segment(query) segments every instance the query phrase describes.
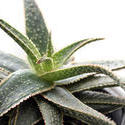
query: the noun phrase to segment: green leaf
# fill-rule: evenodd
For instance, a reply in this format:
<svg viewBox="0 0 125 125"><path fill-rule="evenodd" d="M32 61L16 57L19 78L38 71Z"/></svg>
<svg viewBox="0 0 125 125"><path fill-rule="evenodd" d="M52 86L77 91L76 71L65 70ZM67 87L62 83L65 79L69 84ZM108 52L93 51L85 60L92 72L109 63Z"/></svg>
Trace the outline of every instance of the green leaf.
<svg viewBox="0 0 125 125"><path fill-rule="evenodd" d="M88 106L104 114L107 114L122 108L122 106L116 105L109 105L101 104L103 105L97 104L87 104Z"/></svg>
<svg viewBox="0 0 125 125"><path fill-rule="evenodd" d="M75 63L72 65L79 65L83 64L81 65L86 64L95 64L102 65L108 67L108 68L114 70L112 71L121 69L125 68L125 60L99 60L97 61L88 61L80 63Z"/></svg>
<svg viewBox="0 0 125 125"><path fill-rule="evenodd" d="M74 84L82 80L87 78L88 77L93 76L96 74L94 73L84 73L86 74L79 75L65 79L53 82L56 83L54 84L60 86L65 85Z"/></svg>
<svg viewBox="0 0 125 125"><path fill-rule="evenodd" d="M85 39L74 43L64 48L57 52L52 56L53 58L55 68L57 68L61 66L70 58L72 54L78 50L80 48L84 46L89 43L94 42L98 40L102 40L104 38L97 38L93 39Z"/></svg>
<svg viewBox="0 0 125 125"><path fill-rule="evenodd" d="M22 47L29 57L30 56L33 60L34 58L36 62L40 57L41 59L41 54L40 56L39 52L33 43L22 34L19 32L14 28L5 22L6 21L0 20L0 27L12 38Z"/></svg>
<svg viewBox="0 0 125 125"><path fill-rule="evenodd" d="M9 72L13 72L20 69L29 69L28 63L27 65L24 61L24 60L21 59L10 54L5 53L0 51L0 67L5 68L5 69L11 71Z"/></svg>
<svg viewBox="0 0 125 125"><path fill-rule="evenodd" d="M40 53L42 56L46 54L47 54L48 45L48 43L50 47L48 47L52 49L51 43L49 42L51 42L49 36L50 38L48 31L48 30L44 21L44 19L39 9L34 0L24 0L24 7L25 13L26 27L26 31L27 35L29 38L30 39L31 39L38 49Z"/></svg>
<svg viewBox="0 0 125 125"><path fill-rule="evenodd" d="M27 54L28 56L29 61L31 65L31 66L38 75L42 73L43 72L42 65L38 65L36 62L41 58L41 56L35 45L34 45L32 41L27 38L22 34L15 29L4 21L2 20L0 20L0 27L10 36L22 47Z"/></svg>
<svg viewBox="0 0 125 125"><path fill-rule="evenodd" d="M44 99L43 99L40 97L36 97L35 99L38 105L43 117L44 121L46 125L63 125L63 115L61 111L55 106L54 105L49 103L49 102Z"/></svg>
<svg viewBox="0 0 125 125"><path fill-rule="evenodd" d="M47 48L47 57L51 57L54 52L54 49L52 43L51 36L51 32L49 35L49 40Z"/></svg>
<svg viewBox="0 0 125 125"><path fill-rule="evenodd" d="M81 91L83 92L76 93L75 96L82 102L95 109L96 110L97 110L103 113L108 113L118 109L124 106L125 104L125 99L123 98L117 97L104 93L100 92L88 91Z"/></svg>
<svg viewBox="0 0 125 125"><path fill-rule="evenodd" d="M53 102L55 104L59 107L64 111L65 115L70 115L70 116L82 121L89 124L104 125L114 125L116 124L112 121L111 121L102 114L98 112L84 104L75 97L68 91L65 89L58 87L54 88L56 89L52 89L52 90L45 93L41 94L43 97L49 101Z"/></svg>
<svg viewBox="0 0 125 125"><path fill-rule="evenodd" d="M69 91L73 93L76 92L89 90L98 89L102 88L109 87L119 86L119 84L118 84L111 79L111 78L104 76L91 76L89 77L88 77L84 79L73 84L72 84L65 86Z"/></svg>
<svg viewBox="0 0 125 125"><path fill-rule="evenodd" d="M9 125L31 125L35 122L40 120L42 118L38 108L36 104L33 99L31 99L26 101L25 101L18 106L18 110L15 115L11 117L9 121L12 123Z"/></svg>
<svg viewBox="0 0 125 125"><path fill-rule="evenodd" d="M111 71L104 68L98 65L82 65L80 66L76 66L68 68L60 69L46 73L42 75L41 74L41 78L45 79L49 81L55 81L64 79L78 75L80 75L84 73L93 73L91 72L101 73L109 76L113 79L119 83L119 80Z"/></svg>
<svg viewBox="0 0 125 125"><path fill-rule="evenodd" d="M123 98L113 96L105 93L92 91L85 91L81 92L74 95L81 101L86 104L97 104L104 105L102 104L109 105L107 104L114 105L125 106L125 99Z"/></svg>
<svg viewBox="0 0 125 125"><path fill-rule="evenodd" d="M23 101L29 98L30 97L43 92L50 90L52 87L53 89L53 83L47 82L44 80L43 80L37 76L30 70L18 70L18 71L13 73L5 80L3 82L0 87L0 116L1 116L7 112L12 108L13 108L19 104Z"/></svg>

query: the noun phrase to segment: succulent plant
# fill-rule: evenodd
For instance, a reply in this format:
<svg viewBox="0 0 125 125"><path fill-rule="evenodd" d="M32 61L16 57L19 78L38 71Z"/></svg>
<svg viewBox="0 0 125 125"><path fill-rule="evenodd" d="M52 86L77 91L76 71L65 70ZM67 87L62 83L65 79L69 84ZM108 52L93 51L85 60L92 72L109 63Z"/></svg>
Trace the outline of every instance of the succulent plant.
<svg viewBox="0 0 125 125"><path fill-rule="evenodd" d="M116 123L108 118L105 114L116 110L125 106L125 99L111 95L102 91L98 91L102 88L118 86L124 85L125 78L119 78L115 75L113 71L118 70L124 68L125 62L121 60L119 61L102 61L84 62L81 64L70 63L70 59L73 53L82 47L89 43L101 40L104 38L94 38L81 40L70 45L58 51L55 51L52 44L51 35L47 28L42 15L34 0L24 0L25 15L26 27L26 36L21 33L4 21L0 19L0 26L19 46L23 48L27 55L28 63L21 59L10 54L0 52L0 124L5 125L40 125L44 124L49 125L79 125L83 124L100 125L115 125Z"/></svg>

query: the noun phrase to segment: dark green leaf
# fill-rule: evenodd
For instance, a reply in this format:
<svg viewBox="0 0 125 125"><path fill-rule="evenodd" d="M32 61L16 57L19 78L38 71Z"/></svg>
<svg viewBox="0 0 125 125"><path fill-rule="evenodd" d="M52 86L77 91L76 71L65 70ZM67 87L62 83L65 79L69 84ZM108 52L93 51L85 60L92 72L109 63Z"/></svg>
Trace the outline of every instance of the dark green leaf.
<svg viewBox="0 0 125 125"><path fill-rule="evenodd" d="M5 53L0 51L0 67L6 68L4 69L11 71L9 72L13 72L20 69L28 69L29 68L28 64L25 63L24 60L21 59L10 54Z"/></svg>
<svg viewBox="0 0 125 125"><path fill-rule="evenodd" d="M46 81L41 79L29 70L20 70L18 71L13 73L5 80L3 82L0 87L0 116L1 116L7 112L12 108L13 108L19 104L21 102L25 100L34 95L50 90L52 87L53 89L53 83L46 82Z"/></svg>
<svg viewBox="0 0 125 125"><path fill-rule="evenodd" d="M48 53L46 52L49 50L46 50L51 48L52 49L53 49L51 45L51 41L49 37L50 37L48 31L48 30L45 23L42 15L39 9L34 0L24 0L25 15L26 25L26 30L27 36L31 39L38 49L42 56ZM48 47L49 45L49 48L46 48Z"/></svg>
<svg viewBox="0 0 125 125"><path fill-rule="evenodd" d="M84 104L75 97L68 91L65 89L59 87L55 87L57 88L51 90L51 91L41 94L43 97L52 102L58 106L64 111L66 115L69 115L89 124L104 125L115 125L115 123L111 121L102 114L98 112Z"/></svg>
<svg viewBox="0 0 125 125"><path fill-rule="evenodd" d="M47 101L46 100L41 98L42 97L38 98L40 97L36 97L35 99L38 105L43 117L44 121L46 125L63 125L63 115L61 111L55 106L51 104Z"/></svg>
<svg viewBox="0 0 125 125"><path fill-rule="evenodd" d="M125 99L123 98L117 97L104 93L100 92L88 91L82 91L84 92L77 93L76 96L79 100L86 104L98 104L103 105L103 104L108 105L111 104L109 105L114 105L125 106Z"/></svg>
<svg viewBox="0 0 125 125"><path fill-rule="evenodd" d="M55 71L49 72L42 75L41 78L45 79L49 81L55 81L64 79L78 75L80 75L84 73L94 73L92 72L100 73L110 76L110 77L119 83L119 80L111 71L104 68L98 65L79 65L81 66L76 66L68 68L60 69L59 69Z"/></svg>
<svg viewBox="0 0 125 125"><path fill-rule="evenodd" d="M72 54L78 50L80 48L84 46L89 43L94 42L98 40L102 40L104 38L94 38L96 39L92 38L94 39L85 39L74 43L68 46L57 52L53 55L53 57L55 68L57 68L63 65L67 60L68 59L70 58Z"/></svg>
<svg viewBox="0 0 125 125"><path fill-rule="evenodd" d="M40 120L41 119L42 119L41 115L37 106L33 99L29 99L31 100L28 100L20 104L20 106L18 106L18 111L17 111L15 116L13 117L11 117L11 124L9 125L31 125L35 122ZM14 119L16 120L13 120Z"/></svg>
<svg viewBox="0 0 125 125"><path fill-rule="evenodd" d="M117 110L121 108L122 108L122 106L116 105L111 105L105 104L107 105L103 104L104 105L96 104L87 104L88 106L104 114L107 114Z"/></svg>
<svg viewBox="0 0 125 125"><path fill-rule="evenodd" d="M88 77L84 79L73 84L70 84L65 87L69 90L69 91L73 93L76 92L89 90L102 88L109 87L119 86L120 85L115 82L110 78L106 76L91 76L89 77Z"/></svg>

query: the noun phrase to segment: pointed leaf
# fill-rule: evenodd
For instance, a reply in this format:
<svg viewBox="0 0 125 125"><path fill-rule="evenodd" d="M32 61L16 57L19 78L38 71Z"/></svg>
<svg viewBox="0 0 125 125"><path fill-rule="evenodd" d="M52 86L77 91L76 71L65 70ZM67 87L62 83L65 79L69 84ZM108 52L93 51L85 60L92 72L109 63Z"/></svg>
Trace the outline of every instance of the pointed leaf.
<svg viewBox="0 0 125 125"><path fill-rule="evenodd" d="M49 43L49 47L50 45L49 41L50 42L51 42L49 38L49 35L48 30L45 23L42 15L39 9L34 0L24 0L24 7L25 13L26 27L26 31L27 35L29 38L30 39L31 39L38 49L42 56L47 53L47 47ZM50 47L51 49L52 47L52 46Z"/></svg>
<svg viewBox="0 0 125 125"><path fill-rule="evenodd" d="M99 60L97 61L88 61L80 63L76 63L72 64L75 65L88 64L96 64L105 66L109 68L109 69L116 70L120 69L125 68L125 60Z"/></svg>
<svg viewBox="0 0 125 125"><path fill-rule="evenodd" d="M51 104L47 101L46 100L41 98L42 97L36 97L35 99L38 105L43 117L44 121L46 125L63 125L63 114L62 113L58 108Z"/></svg>
<svg viewBox="0 0 125 125"><path fill-rule="evenodd" d="M41 54L40 56L39 52L33 43L22 34L19 32L14 28L5 22L6 21L0 20L0 27L11 37L20 45L29 56L37 61L40 57L41 59Z"/></svg>
<svg viewBox="0 0 125 125"><path fill-rule="evenodd" d="M115 82L110 78L105 76L100 76L102 77L98 76L91 76L89 77L88 77L80 81L73 84L72 84L65 86L69 91L73 93L76 92L89 90L98 89L102 88L109 87L119 86L120 85Z"/></svg>
<svg viewBox="0 0 125 125"><path fill-rule="evenodd" d="M27 65L24 61L24 60L21 59L10 54L5 53L0 51L0 67L6 68L5 69L10 71L11 72L21 69L29 69L28 63Z"/></svg>
<svg viewBox="0 0 125 125"><path fill-rule="evenodd" d="M52 44L51 33L49 35L49 40L47 48L47 57L51 57L54 52L54 49Z"/></svg>
<svg viewBox="0 0 125 125"><path fill-rule="evenodd" d="M89 124L104 125L115 125L114 122L111 121L102 114L94 110L81 102L68 91L65 89L58 87L56 87L56 88L48 92L42 94L43 97L52 102L58 106L62 108L62 110L66 113L64 114L69 115L78 119Z"/></svg>
<svg viewBox="0 0 125 125"><path fill-rule="evenodd" d="M122 106L116 105L109 105L101 104L103 105L97 104L87 104L88 106L104 114L107 114L122 108Z"/></svg>
<svg viewBox="0 0 125 125"><path fill-rule="evenodd" d="M68 57L72 57L70 56L80 48L84 46L89 43L94 42L98 40L102 40L104 38L96 38L94 39L85 39L74 43L68 46L57 52L53 55L53 57L55 68L57 68L63 65L67 60L68 59L70 58Z"/></svg>
<svg viewBox="0 0 125 125"><path fill-rule="evenodd" d="M43 72L42 65L39 65L35 63L41 58L41 56L35 45L34 45L32 41L27 38L22 34L15 29L4 21L2 20L0 20L0 27L10 36L22 47L27 54L28 56L29 61L31 66L37 74L41 74Z"/></svg>
<svg viewBox="0 0 125 125"><path fill-rule="evenodd" d="M64 79L78 75L85 73L93 73L91 72L101 73L109 76L113 79L119 83L119 80L111 71L104 68L98 65L82 65L80 66L76 66L68 68L60 69L59 69L55 71L49 72L42 75L41 78L45 79L49 81L55 81Z"/></svg>
<svg viewBox="0 0 125 125"><path fill-rule="evenodd" d="M72 77L65 79L53 82L56 83L54 84L60 86L65 85L74 84L80 81L81 80L86 79L88 77L93 76L96 74L94 73L86 73L84 74Z"/></svg>
<svg viewBox="0 0 125 125"><path fill-rule="evenodd" d="M28 100L20 104L21 105L17 107L19 107L18 110L18 111L14 117L12 117L10 121L11 121L11 125L31 125L35 122L40 120L42 118L38 108L36 104L33 100L34 99L29 99L31 100ZM14 119L16 120L13 120Z"/></svg>
<svg viewBox="0 0 125 125"><path fill-rule="evenodd" d="M92 91L82 91L84 92L77 93L76 96L79 100L86 104L98 104L102 105L100 104L104 105L102 104L109 105L107 104L114 105L125 106L125 99L123 98L113 96L105 93Z"/></svg>
<svg viewBox="0 0 125 125"><path fill-rule="evenodd" d="M5 80L3 82L0 87L0 116L1 116L7 112L12 108L13 108L18 105L18 104L24 100L25 100L34 95L44 92L53 88L53 83L46 82L46 81L41 79L33 73L32 72L31 70L20 70L16 72L15 72L11 75Z"/></svg>

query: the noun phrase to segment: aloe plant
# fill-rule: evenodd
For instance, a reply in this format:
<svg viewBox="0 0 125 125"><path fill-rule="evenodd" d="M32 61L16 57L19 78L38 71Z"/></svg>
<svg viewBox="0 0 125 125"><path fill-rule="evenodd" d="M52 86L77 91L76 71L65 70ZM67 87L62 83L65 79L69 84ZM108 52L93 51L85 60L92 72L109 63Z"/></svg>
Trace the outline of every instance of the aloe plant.
<svg viewBox="0 0 125 125"><path fill-rule="evenodd" d="M108 113L116 110L125 106L125 98L116 97L107 93L96 91L101 88L111 87L124 85L125 80L117 77L113 71L123 69L125 64L125 61L105 61L79 64L65 65L69 63L70 59L74 52L85 45L96 41L103 40L103 38L94 38L84 39L74 43L58 51L55 51L52 44L51 35L47 28L42 15L39 9L34 0L24 0L25 17L26 31L26 36L21 33L6 22L0 18L0 27L27 53L28 64L23 60L19 58L12 55L0 52L0 122L3 125L38 125L42 124L51 125L60 125L67 124L76 125L80 124L113 125L117 124L104 115Z"/></svg>

